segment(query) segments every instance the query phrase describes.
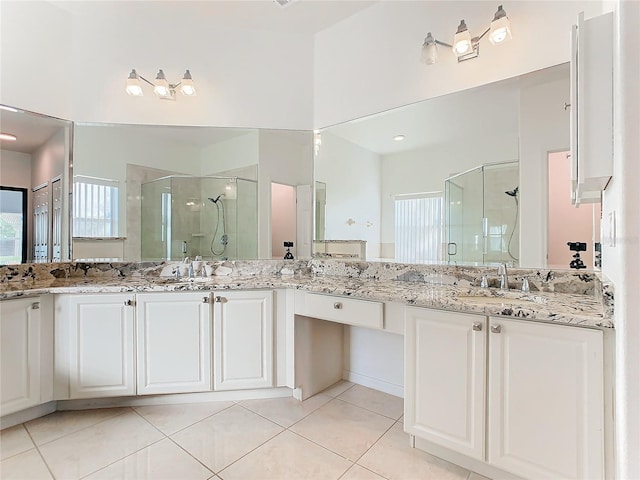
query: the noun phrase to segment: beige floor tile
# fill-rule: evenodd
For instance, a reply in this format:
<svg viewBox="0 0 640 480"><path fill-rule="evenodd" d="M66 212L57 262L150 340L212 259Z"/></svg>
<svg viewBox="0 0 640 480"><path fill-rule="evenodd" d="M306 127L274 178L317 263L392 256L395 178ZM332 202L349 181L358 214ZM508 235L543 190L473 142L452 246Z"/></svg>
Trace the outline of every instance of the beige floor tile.
<svg viewBox="0 0 640 480"><path fill-rule="evenodd" d="M3 480L30 480L53 479L50 473L40 455L35 448L9 458L0 462L0 475Z"/></svg>
<svg viewBox="0 0 640 480"><path fill-rule="evenodd" d="M34 444L22 424L5 429L0 432L0 460L2 460L34 448Z"/></svg>
<svg viewBox="0 0 640 480"><path fill-rule="evenodd" d="M345 473L345 475L341 477L340 476L340 480L386 480L381 476L359 465L355 464Z"/></svg>
<svg viewBox="0 0 640 480"><path fill-rule="evenodd" d="M234 405L234 402L214 402L168 405L159 405L136 407L135 410L165 434L170 435L180 430L196 423L218 412Z"/></svg>
<svg viewBox="0 0 640 480"><path fill-rule="evenodd" d="M349 461L289 431L285 431L250 453L218 474L224 480L303 480L307 479L320 480L336 480L352 465Z"/></svg>
<svg viewBox="0 0 640 480"><path fill-rule="evenodd" d="M336 397L355 385L354 383L345 380L341 380L323 391L321 393L332 397Z"/></svg>
<svg viewBox="0 0 640 480"><path fill-rule="evenodd" d="M147 479L162 480L204 480L211 477L212 473L168 438L141 450L89 476L86 480L113 480L118 479L143 480Z"/></svg>
<svg viewBox="0 0 640 480"><path fill-rule="evenodd" d="M56 477L67 479L79 478L94 472L163 438L162 434L145 420L131 410L123 414L86 428L43 445L40 448L42 455Z"/></svg>
<svg viewBox="0 0 640 480"><path fill-rule="evenodd" d="M26 423L25 426L31 435L34 441L38 446L61 437L68 434L73 433L106 420L125 413L130 412L130 408L108 408L106 409L78 410L79 411L59 411L31 421Z"/></svg>
<svg viewBox="0 0 640 480"><path fill-rule="evenodd" d="M172 438L187 451L216 473L282 431L282 427L250 411L239 405L234 406L207 418L173 435Z"/></svg>
<svg viewBox="0 0 640 480"><path fill-rule="evenodd" d="M302 402L291 397L281 398L247 400L240 403L242 405L256 413L284 427L289 427L325 404L333 398L327 395L322 394L318 394Z"/></svg>
<svg viewBox="0 0 640 480"><path fill-rule="evenodd" d="M404 402L402 398L372 389L359 385L355 385L337 397L339 399L355 405L394 419L395 420L399 419L403 414Z"/></svg>
<svg viewBox="0 0 640 480"><path fill-rule="evenodd" d="M334 399L291 427L291 430L353 461L357 459L375 443L394 422L388 418L337 399Z"/></svg>
<svg viewBox="0 0 640 480"><path fill-rule="evenodd" d="M471 472L467 480L491 480L490 478L486 477L474 472Z"/></svg>
<svg viewBox="0 0 640 480"><path fill-rule="evenodd" d="M438 458L416 449L409 447L409 437L403 430L401 424L397 423L375 444L357 463L391 480L465 480L469 474L469 471Z"/></svg>

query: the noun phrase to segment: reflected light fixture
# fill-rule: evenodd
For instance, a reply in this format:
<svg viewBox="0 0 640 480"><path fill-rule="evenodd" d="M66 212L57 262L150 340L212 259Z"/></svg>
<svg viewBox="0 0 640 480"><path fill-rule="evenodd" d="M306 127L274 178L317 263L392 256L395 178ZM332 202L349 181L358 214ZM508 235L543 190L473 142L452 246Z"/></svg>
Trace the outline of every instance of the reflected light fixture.
<svg viewBox="0 0 640 480"><path fill-rule="evenodd" d="M16 141L17 139L17 137L15 135L7 133L0 133L0 140L7 141Z"/></svg>
<svg viewBox="0 0 640 480"><path fill-rule="evenodd" d="M179 90L184 96L196 96L196 91L190 71L187 69L181 81L177 83L169 83L162 69L159 70L153 83L137 73L133 68L127 79L125 91L132 96L143 96L143 92L141 80L153 87L154 93L161 99L175 100L176 91Z"/></svg>
<svg viewBox="0 0 640 480"><path fill-rule="evenodd" d="M393 140L399 142L404 140L405 139L405 135L403 134L398 134L393 137Z"/></svg>
<svg viewBox="0 0 640 480"><path fill-rule="evenodd" d="M460 21L452 45L438 40L434 38L431 32L428 33L423 42L421 58L423 63L430 65L437 63L438 59L438 45L449 47L457 57L458 63L479 56L479 43L482 38L489 33L489 40L493 45L497 45L512 38L510 22L501 4L494 15L494 17L489 27L480 36L472 37L469 31L464 19Z"/></svg>

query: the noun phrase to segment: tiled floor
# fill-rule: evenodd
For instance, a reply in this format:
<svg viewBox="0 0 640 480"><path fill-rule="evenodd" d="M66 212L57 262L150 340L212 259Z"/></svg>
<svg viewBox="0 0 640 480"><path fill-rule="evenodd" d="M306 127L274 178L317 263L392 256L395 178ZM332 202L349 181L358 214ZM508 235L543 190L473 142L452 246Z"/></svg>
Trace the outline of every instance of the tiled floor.
<svg viewBox="0 0 640 480"><path fill-rule="evenodd" d="M462 480L482 478L463 469L408 446L408 437L402 430L402 399L347 382L342 382L302 403L290 398L94 410L59 412L1 431L0 479L91 479L250 480L309 479L346 480L413 479Z"/></svg>

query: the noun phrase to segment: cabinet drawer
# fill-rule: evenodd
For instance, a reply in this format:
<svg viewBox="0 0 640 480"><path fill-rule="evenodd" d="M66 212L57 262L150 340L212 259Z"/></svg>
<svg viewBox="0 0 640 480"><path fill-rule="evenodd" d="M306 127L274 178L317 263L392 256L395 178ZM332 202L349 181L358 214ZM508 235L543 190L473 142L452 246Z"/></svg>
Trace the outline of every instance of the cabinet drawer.
<svg viewBox="0 0 640 480"><path fill-rule="evenodd" d="M315 294L307 294L305 300L304 315L311 317L328 320L341 323L378 329L383 329L383 304L379 302L360 300L335 296Z"/></svg>

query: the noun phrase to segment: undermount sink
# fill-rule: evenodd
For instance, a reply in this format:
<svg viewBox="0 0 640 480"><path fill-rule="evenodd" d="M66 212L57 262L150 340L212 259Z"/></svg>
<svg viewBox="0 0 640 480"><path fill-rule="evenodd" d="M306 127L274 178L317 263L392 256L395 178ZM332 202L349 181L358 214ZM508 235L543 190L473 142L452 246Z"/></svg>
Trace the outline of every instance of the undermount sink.
<svg viewBox="0 0 640 480"><path fill-rule="evenodd" d="M468 301L476 303L497 304L527 304L525 303L534 304L543 304L544 300L539 298L525 297L499 296L473 295L458 295L456 298L463 301Z"/></svg>

